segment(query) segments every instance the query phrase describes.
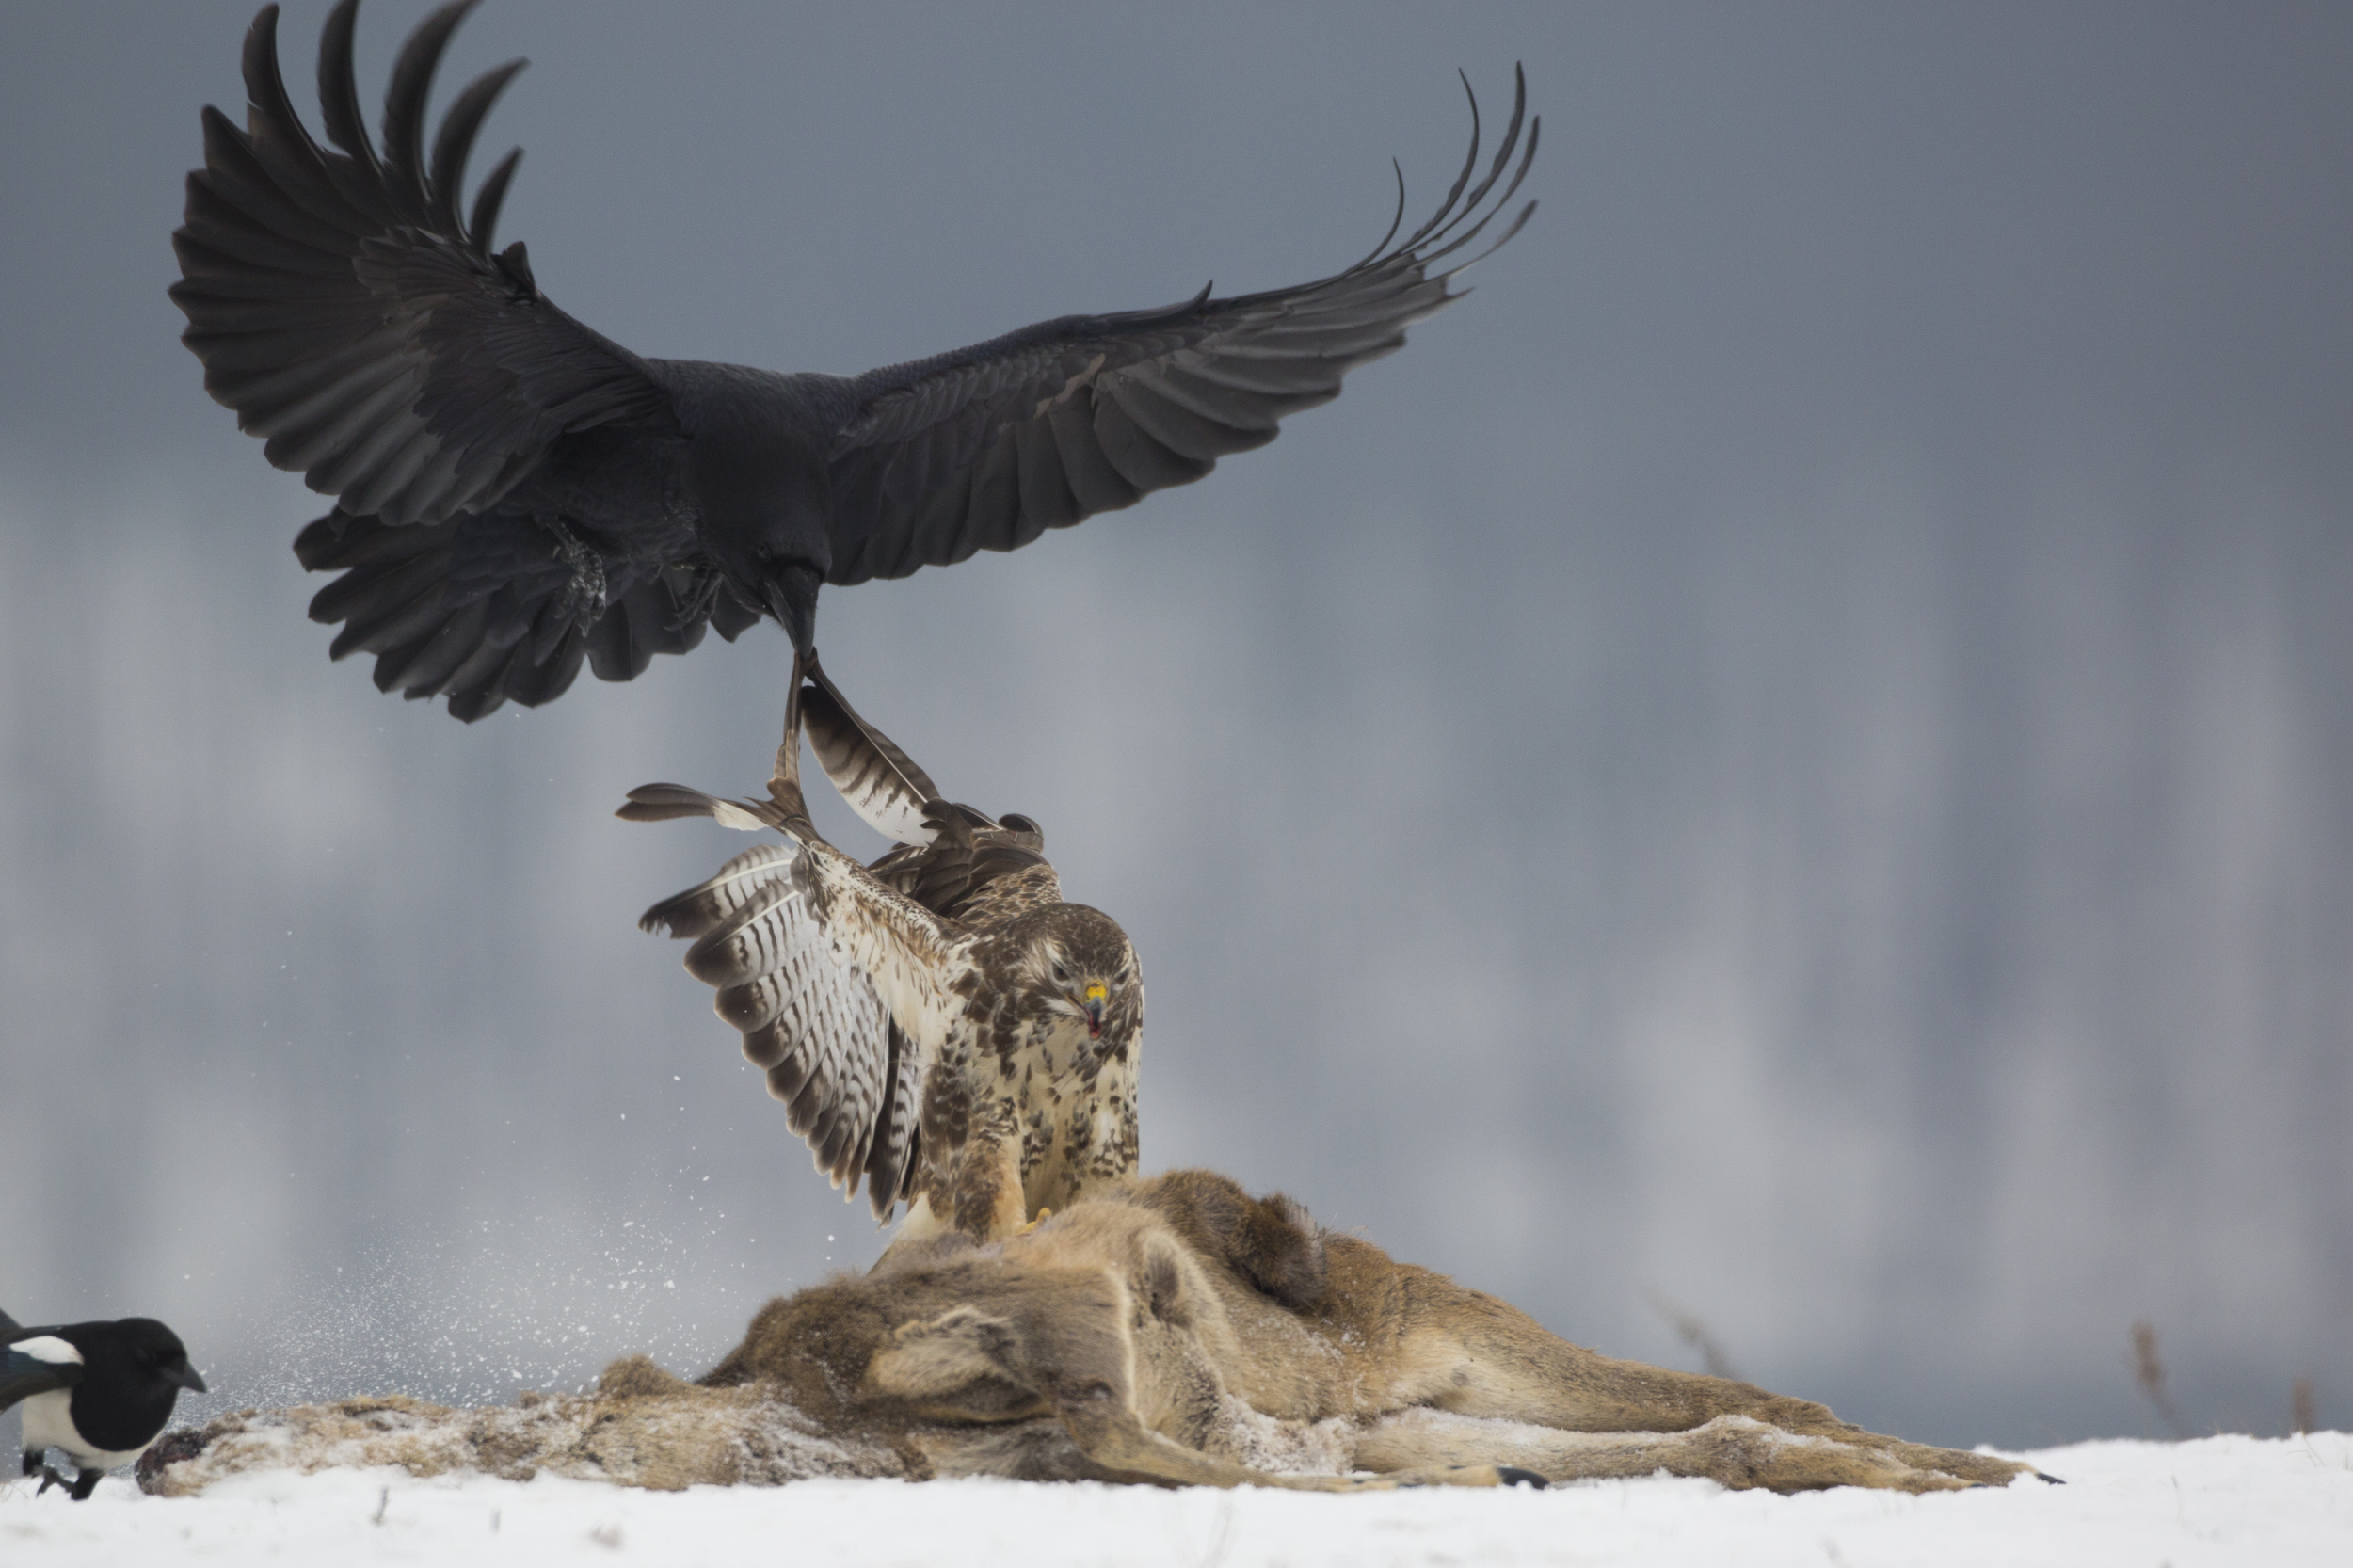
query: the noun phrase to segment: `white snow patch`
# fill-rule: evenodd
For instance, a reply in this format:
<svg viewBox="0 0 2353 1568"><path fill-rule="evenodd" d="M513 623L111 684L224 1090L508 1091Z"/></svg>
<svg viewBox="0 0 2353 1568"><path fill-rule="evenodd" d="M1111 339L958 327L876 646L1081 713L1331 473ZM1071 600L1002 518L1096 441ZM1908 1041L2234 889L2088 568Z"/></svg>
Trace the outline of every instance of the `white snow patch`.
<svg viewBox="0 0 2353 1568"><path fill-rule="evenodd" d="M2185 1443L2097 1442L2017 1456L2069 1481L1920 1496L1852 1489L1786 1497L1666 1478L1569 1485L1546 1492L1426 1490L1341 1496L975 1480L809 1480L784 1486L649 1492L543 1476L525 1484L475 1476L419 1480L393 1470L269 1471L229 1479L192 1499L152 1498L118 1477L79 1506L15 1481L0 1486L0 1556L13 1568L274 1560L361 1565L430 1560L437 1567L644 1560L679 1565L786 1560L838 1568L922 1562L1054 1568L1127 1562L1159 1568L1475 1563L1832 1565L1881 1564L2092 1568L2342 1565L2353 1560L2353 1437L2334 1432L2284 1440L2225 1436Z"/></svg>

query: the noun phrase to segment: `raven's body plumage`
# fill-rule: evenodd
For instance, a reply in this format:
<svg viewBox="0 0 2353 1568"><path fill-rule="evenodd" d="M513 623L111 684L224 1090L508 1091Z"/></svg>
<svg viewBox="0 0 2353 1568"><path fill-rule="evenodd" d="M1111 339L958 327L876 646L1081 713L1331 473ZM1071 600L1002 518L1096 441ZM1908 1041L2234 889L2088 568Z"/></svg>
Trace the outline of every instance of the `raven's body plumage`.
<svg viewBox="0 0 2353 1568"><path fill-rule="evenodd" d="M1342 273L1291 289L1116 314L1063 317L947 354L848 377L641 358L568 316L540 294L522 245L493 252L489 237L520 152L502 160L460 216L463 168L485 115L521 61L489 72L456 96L427 153L424 111L436 66L470 0L437 9L412 34L393 69L378 152L359 107L351 54L357 0L342 0L323 31L318 85L328 146L311 138L279 72L273 6L258 16L246 41L247 126L205 110L206 167L190 174L175 297L211 393L336 507L296 541L306 567L343 573L313 600L312 617L344 626L331 651L374 653L377 685L417 697L444 695L461 718L560 696L584 661L604 680L631 680L658 653L690 649L712 625L730 638L768 614L808 653L819 587L893 577L1000 550L1209 472L1218 457L1273 440L1281 417L1337 396L1344 372L1401 346L1404 328L1456 297L1437 264L1470 242L1510 201L1536 147L1521 91L1498 152L1474 187L1479 143L1435 217Z"/></svg>

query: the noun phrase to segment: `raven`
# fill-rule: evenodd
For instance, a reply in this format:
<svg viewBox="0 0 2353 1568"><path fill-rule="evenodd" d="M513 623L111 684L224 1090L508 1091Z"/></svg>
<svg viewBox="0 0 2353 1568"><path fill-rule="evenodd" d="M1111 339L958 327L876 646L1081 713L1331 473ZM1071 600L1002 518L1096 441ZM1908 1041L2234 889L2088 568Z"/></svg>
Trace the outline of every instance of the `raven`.
<svg viewBox="0 0 2353 1568"><path fill-rule="evenodd" d="M961 350L846 377L640 357L572 318L539 292L522 243L493 251L490 234L521 152L509 152L460 212L466 163L484 118L523 60L487 72L453 99L426 152L426 104L440 55L474 0L441 6L414 29L392 69L378 151L360 111L352 56L358 0L342 0L324 24L318 66L323 148L296 115L279 70L275 5L263 8L246 37L247 126L204 108L205 167L189 174L173 287L210 393L335 508L302 530L295 549L306 568L342 573L312 600L312 619L342 626L330 654L374 653L376 686L447 702L459 719L555 699L586 664L604 680L632 680L657 652L686 652L713 626L729 640L768 615L809 655L818 591L998 552L1209 472L1218 457L1272 441L1281 417L1337 396L1345 371L1401 347L1405 327L1449 303L1457 255L1509 207L1537 147L1519 73L1510 125L1482 178L1476 96L1470 153L1439 212L1400 243L1404 196L1383 244L1349 269L1291 288L1121 313L1058 317ZM1530 201L1474 257L1506 242L1534 210Z"/></svg>

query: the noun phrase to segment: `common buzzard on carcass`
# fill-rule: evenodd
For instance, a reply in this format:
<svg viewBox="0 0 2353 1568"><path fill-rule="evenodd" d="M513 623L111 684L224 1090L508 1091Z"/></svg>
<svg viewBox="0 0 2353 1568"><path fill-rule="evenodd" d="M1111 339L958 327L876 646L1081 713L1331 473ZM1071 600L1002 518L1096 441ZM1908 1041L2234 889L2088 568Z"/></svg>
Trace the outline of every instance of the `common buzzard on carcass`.
<svg viewBox="0 0 2353 1568"><path fill-rule="evenodd" d="M700 814L738 828L776 827L794 841L761 845L730 859L712 880L650 908L640 927L694 940L685 967L719 990L715 1005L811 1147L817 1167L854 1196L862 1178L879 1220L908 1199L907 1237L951 1227L984 1241L1015 1232L1042 1209L1064 1208L1094 1186L1135 1173L1138 1155L1136 1100L1144 998L1135 952L1116 921L1094 908L1064 902L1036 824L1015 814L1000 819L943 799L923 770L853 712L814 662L794 661L815 683L795 690L767 798L728 802L677 784L634 789L619 814L640 822ZM824 841L808 820L797 776L802 726L823 765L854 808L901 845L865 867Z"/></svg>
<svg viewBox="0 0 2353 1568"><path fill-rule="evenodd" d="M493 252L490 236L520 150L496 166L461 214L463 174L476 133L521 60L488 72L454 98L426 153L426 103L442 50L473 0L438 8L410 35L391 73L379 150L370 141L354 78L355 0L342 0L324 27L317 77L327 148L312 141L280 76L274 5L259 12L244 45L247 126L204 109L205 166L189 175L174 286L209 392L335 507L296 540L303 566L342 574L312 600L312 618L343 626L329 652L375 654L375 683L476 720L508 700L537 706L567 691L584 662L607 681L634 679L657 653L684 653L713 625L728 639L773 615L802 656L812 650L819 587L895 577L1002 550L1208 473L1220 456L1271 442L1283 416L1337 397L1345 372L1402 346L1405 328L1457 297L1447 282L1468 260L1438 269L1507 208L1536 149L1537 122L1523 123L1523 82L1498 152L1473 187L1480 140L1475 99L1471 152L1440 211L1407 238L1335 275L1295 287L1125 313L1064 316L952 352L846 377L640 357L568 316L540 292L522 244Z"/></svg>

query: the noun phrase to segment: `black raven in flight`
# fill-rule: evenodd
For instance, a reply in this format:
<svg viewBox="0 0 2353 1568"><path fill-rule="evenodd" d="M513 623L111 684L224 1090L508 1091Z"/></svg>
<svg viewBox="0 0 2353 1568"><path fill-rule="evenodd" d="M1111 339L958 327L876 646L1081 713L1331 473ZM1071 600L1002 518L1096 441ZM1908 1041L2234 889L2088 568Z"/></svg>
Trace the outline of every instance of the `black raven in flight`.
<svg viewBox="0 0 2353 1568"><path fill-rule="evenodd" d="M820 586L894 577L1000 550L1208 473L1219 456L1267 443L1283 415L1333 399L1347 370L1401 347L1405 327L1455 298L1440 267L1506 210L1536 150L1537 121L1523 122L1523 82L1499 150L1476 185L1479 135L1444 206L1420 229L1342 272L1293 288L1114 314L1062 316L962 350L846 377L640 357L573 319L539 292L522 244L493 251L490 232L520 152L507 153L461 213L463 173L476 132L521 60L488 72L456 96L426 150L426 100L442 50L474 0L440 7L411 34L392 69L378 149L363 124L352 66L357 0L342 0L325 24L318 65L324 148L296 115L279 70L275 5L263 8L246 37L247 126L204 109L205 167L190 173L173 288L210 392L335 508L301 531L295 549L307 568L342 573L312 600L312 618L343 625L331 653L373 652L378 689L447 698L458 718L552 700L572 683L584 660L604 680L632 680L659 653L691 649L710 624L729 639L769 614L808 655Z"/></svg>

